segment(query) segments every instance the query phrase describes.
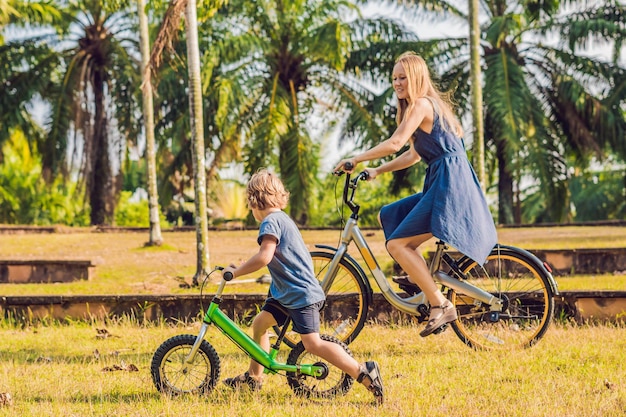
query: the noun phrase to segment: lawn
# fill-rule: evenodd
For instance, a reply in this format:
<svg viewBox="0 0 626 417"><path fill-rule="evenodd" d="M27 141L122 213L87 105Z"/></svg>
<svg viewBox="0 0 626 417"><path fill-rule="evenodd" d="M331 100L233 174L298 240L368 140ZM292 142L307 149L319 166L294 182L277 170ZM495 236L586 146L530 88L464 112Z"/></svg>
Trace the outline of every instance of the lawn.
<svg viewBox="0 0 626 417"><path fill-rule="evenodd" d="M358 361L374 358L380 363L386 390L386 402L381 408L371 404L371 395L358 383L347 395L330 400L308 400L296 397L289 388L284 377L277 375L267 376L263 390L259 393L235 392L220 384L206 397L163 398L156 390L150 376L150 361L158 345L173 335L198 332L198 324L161 325L141 326L126 319L114 323L82 322L71 325L53 325L18 328L0 324L0 392L11 392L14 402L12 407L0 407L0 417L91 416L293 416L449 416L531 416L535 417L572 416L623 416L626 412L626 369L623 365L626 353L626 328L619 326L571 326L563 323L554 325L538 345L526 350L511 349L500 352L476 352L461 344L452 331L422 339L418 336L419 328L409 325L379 326L370 324L350 347ZM210 328L207 338L216 348L222 363L221 379L240 373L246 368L247 360L217 329ZM102 329L106 329L110 337L102 338ZM106 371L117 367L122 370Z"/></svg>
<svg viewBox="0 0 626 417"><path fill-rule="evenodd" d="M475 352L463 344L452 331L422 339L418 334L422 326L400 323L384 326L369 323L350 347L358 360L377 359L381 365L388 399L382 408L371 405L371 395L357 383L346 396L330 400L308 400L295 397L281 375L268 376L262 393L233 392L221 384L206 397L165 398L156 391L150 376L150 362L155 349L171 335L197 333L199 323L139 323L129 316L113 320L101 321L25 322L17 326L9 319L0 320L0 393L9 392L13 398L13 406L0 407L0 416L81 416L296 416L414 416L623 416L626 412L626 369L623 365L626 354L626 326L619 324L581 326L558 320L536 346L526 350L510 349L500 352ZM164 232L165 245L156 249L143 247L148 235L143 233L81 233L0 235L0 259L90 259L97 264L93 280L64 284L1 284L0 295L53 294L193 293L199 290L179 288L181 280L190 281L195 271L195 233L183 232ZM622 247L626 244L626 227L566 227L558 228L499 229L500 243L531 249ZM241 262L256 251L255 231L211 232L209 240L212 266ZM222 379L244 371L248 359L213 327L207 337L222 358ZM591 290L625 284L623 274L560 279L561 290L565 281ZM336 246L339 231L303 231L303 237L312 249L315 242ZM368 239L381 265L391 266L380 231L367 231ZM228 292L267 292L267 286L254 283L231 285Z"/></svg>
<svg viewBox="0 0 626 417"><path fill-rule="evenodd" d="M78 232L47 234L10 234L0 235L0 259L68 259L91 260L95 265L93 280L54 284L0 284L0 294L6 295L136 294L162 294L193 293L198 290L179 288L182 280L190 283L196 269L195 232L167 232L163 234L165 242L162 247L144 247L148 237L147 232L107 233L93 233L83 230ZM626 226L597 226L593 227L572 226L548 228L499 228L499 243L530 249L560 249L618 247L626 247ZM258 250L255 230L243 231L212 231L209 235L210 266L242 262ZM626 277L622 275L605 274L575 280L563 279L558 283L561 290L574 289L607 290L626 288ZM390 269L392 262L384 247L384 238L381 230L366 230L367 239L382 268ZM339 239L339 230L304 230L303 237L311 250L316 243L336 246ZM267 286L251 283L235 285L229 291L266 293ZM426 250L433 249L435 243L432 239ZM262 272L243 278L258 278Z"/></svg>

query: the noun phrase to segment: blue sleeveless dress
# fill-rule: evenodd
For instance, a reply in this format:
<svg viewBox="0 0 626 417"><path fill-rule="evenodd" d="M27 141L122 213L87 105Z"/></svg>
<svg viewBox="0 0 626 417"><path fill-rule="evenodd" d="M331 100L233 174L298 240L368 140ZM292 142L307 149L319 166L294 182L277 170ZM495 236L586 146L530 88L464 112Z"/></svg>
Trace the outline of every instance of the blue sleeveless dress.
<svg viewBox="0 0 626 417"><path fill-rule="evenodd" d="M431 232L435 237L445 242L482 265L497 242L497 235L495 226L485 198L476 175L466 155L463 141L451 132L443 130L439 116L435 111L432 132L429 134L419 129L413 134L414 148L428 166L424 183L423 191L382 207L380 217L386 240L408 237Z"/></svg>

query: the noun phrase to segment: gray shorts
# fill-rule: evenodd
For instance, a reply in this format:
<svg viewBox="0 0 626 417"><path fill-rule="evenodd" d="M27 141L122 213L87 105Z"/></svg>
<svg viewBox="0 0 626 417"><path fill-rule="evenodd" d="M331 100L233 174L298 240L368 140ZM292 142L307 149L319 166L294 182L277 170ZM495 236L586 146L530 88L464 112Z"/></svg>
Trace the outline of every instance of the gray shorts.
<svg viewBox="0 0 626 417"><path fill-rule="evenodd" d="M283 306L277 301L270 297L264 303L262 310L269 312L274 318L279 326L283 326L289 316L293 324L293 330L300 334L319 333L320 325L320 311L324 305L324 301L312 304L299 309L289 309Z"/></svg>

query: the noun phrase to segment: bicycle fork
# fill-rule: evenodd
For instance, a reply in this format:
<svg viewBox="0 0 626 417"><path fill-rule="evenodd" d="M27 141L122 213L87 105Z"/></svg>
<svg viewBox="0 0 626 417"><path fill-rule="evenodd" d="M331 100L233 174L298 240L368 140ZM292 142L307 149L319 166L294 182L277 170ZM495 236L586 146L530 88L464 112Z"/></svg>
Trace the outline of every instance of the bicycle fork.
<svg viewBox="0 0 626 417"><path fill-rule="evenodd" d="M187 365L191 364L193 361L197 352L198 352L200 344L202 343L206 334L209 324L205 322L202 323L199 333L189 353L185 359L184 364Z"/></svg>

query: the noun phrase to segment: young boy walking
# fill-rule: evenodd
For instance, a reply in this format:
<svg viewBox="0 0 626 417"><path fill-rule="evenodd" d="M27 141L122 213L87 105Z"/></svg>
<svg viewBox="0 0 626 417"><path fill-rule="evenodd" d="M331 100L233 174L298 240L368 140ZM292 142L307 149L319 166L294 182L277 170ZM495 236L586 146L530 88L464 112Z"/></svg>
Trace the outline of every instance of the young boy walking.
<svg viewBox="0 0 626 417"><path fill-rule="evenodd" d="M321 339L319 334L320 320L320 311L325 301L325 295L314 274L312 260L298 228L295 223L283 210L288 205L289 195L281 181L275 174L263 169L253 175L247 186L247 201L255 219L260 222L259 234L257 239L260 247L258 252L239 266L232 265L224 269L223 273L230 272L235 277L252 273L267 266L271 275L270 295L252 324L253 339L268 352L270 347L268 329L277 324L283 324L288 316L292 319L294 331L300 334L304 346L307 351L326 360L363 384L374 396L378 403L382 403L384 398L383 383L378 364L373 360L360 364L339 345ZM261 389L264 367L255 361L251 361L248 369L244 374L224 380L225 384L233 388L245 385L254 390Z"/></svg>

